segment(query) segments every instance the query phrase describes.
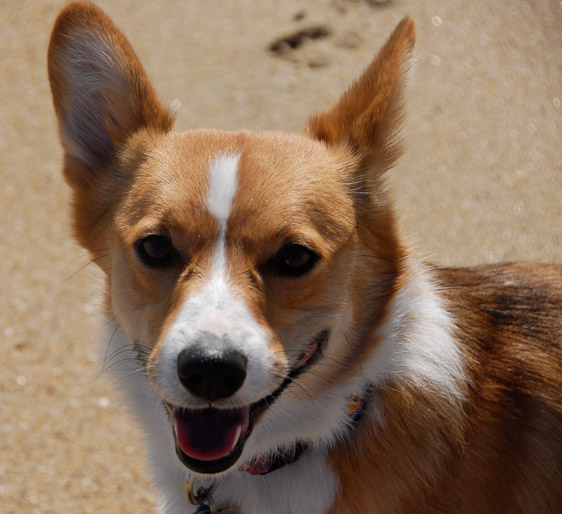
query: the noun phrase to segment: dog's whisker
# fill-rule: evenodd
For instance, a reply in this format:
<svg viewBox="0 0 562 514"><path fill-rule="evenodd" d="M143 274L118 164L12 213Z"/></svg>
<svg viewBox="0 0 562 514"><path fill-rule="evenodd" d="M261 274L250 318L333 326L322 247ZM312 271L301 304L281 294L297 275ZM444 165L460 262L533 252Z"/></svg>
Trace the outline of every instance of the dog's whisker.
<svg viewBox="0 0 562 514"><path fill-rule="evenodd" d="M123 370L116 367L126 362L130 362L134 363L135 369L137 369L143 371L146 369L142 366L138 366L138 360L135 358L129 357L125 357L127 358L120 359L113 362L107 366L105 368L104 373L108 373L110 371L121 371Z"/></svg>
<svg viewBox="0 0 562 514"><path fill-rule="evenodd" d="M351 340L345 332L344 331L343 336L344 338L352 352L360 371L361 376L365 378L366 379L365 373L363 368L363 364L355 347L355 346Z"/></svg>
<svg viewBox="0 0 562 514"><path fill-rule="evenodd" d="M151 353L151 349L140 343L131 344L115 349L113 352L109 353L112 341L119 327L116 326L106 347L106 350L104 355L102 368L97 378L99 378L114 367L115 363L113 362L116 358L125 353L131 352L131 350L135 352L134 356L128 358L136 363L138 367L139 359L142 363L144 368L146 368L146 362ZM126 359L122 359L120 362Z"/></svg>
<svg viewBox="0 0 562 514"><path fill-rule="evenodd" d="M89 261L74 272L69 275L64 279L55 285L53 289L55 289L59 287L66 282L75 276L87 267L92 264L97 262L102 259L108 257L108 255L101 255Z"/></svg>
<svg viewBox="0 0 562 514"><path fill-rule="evenodd" d="M84 252L77 256L75 260L79 260L86 257L89 257L93 254L98 254L102 252L108 252L110 248L100 248L102 249L97 249L90 251Z"/></svg>
<svg viewBox="0 0 562 514"><path fill-rule="evenodd" d="M136 368L138 369L131 370L131 372L125 376L120 378L123 380L132 376L137 375L141 375L146 376L146 370L143 368Z"/></svg>
<svg viewBox="0 0 562 514"><path fill-rule="evenodd" d="M121 368L114 371L122 372L125 372L129 371L127 374L122 376L118 377L112 382L114 386L132 377L139 375L145 376L144 370L140 368L134 369Z"/></svg>
<svg viewBox="0 0 562 514"><path fill-rule="evenodd" d="M121 347L116 349L104 359L105 364L110 364L115 358L124 354L127 354L131 352L131 348L129 347ZM135 355L128 358L137 360Z"/></svg>
<svg viewBox="0 0 562 514"><path fill-rule="evenodd" d="M277 373L274 372L273 375L276 376L284 381L284 380L288 380L292 383L291 384L295 385L301 389L307 396L311 402L314 402L314 398L304 386L303 384L298 381L299 380L294 379L288 375Z"/></svg>
<svg viewBox="0 0 562 514"><path fill-rule="evenodd" d="M107 360L109 350L111 346L113 339L115 336L120 326L116 324L116 325L107 344L106 349L104 353L103 362L102 368L97 378L98 378L102 375L103 375L105 368L105 364Z"/></svg>
<svg viewBox="0 0 562 514"><path fill-rule="evenodd" d="M115 360L119 357L125 354L129 354L131 351L131 346L126 346L117 349L112 352L104 361L104 365L100 375L106 372L111 369L114 364ZM145 368L144 361L147 356L141 356L137 354L124 358L135 362L139 365L139 360L142 364L142 367Z"/></svg>
<svg viewBox="0 0 562 514"><path fill-rule="evenodd" d="M90 336L92 336L96 334L107 327L108 326L115 321L116 317L115 316L106 321L101 325L95 329L91 332Z"/></svg>

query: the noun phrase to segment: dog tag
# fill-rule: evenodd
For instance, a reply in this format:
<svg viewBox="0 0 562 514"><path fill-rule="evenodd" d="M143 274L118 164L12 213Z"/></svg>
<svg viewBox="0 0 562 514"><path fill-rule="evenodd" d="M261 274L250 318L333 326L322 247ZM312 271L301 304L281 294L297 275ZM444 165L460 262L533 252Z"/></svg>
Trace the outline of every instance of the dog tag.
<svg viewBox="0 0 562 514"><path fill-rule="evenodd" d="M216 479L212 481L210 485L206 487L200 487L195 494L193 491L194 485L194 478L193 475L190 479L186 478L184 485L184 494L189 503L198 507L193 514L241 514L240 508L236 507L228 507L216 510L211 494L216 484Z"/></svg>

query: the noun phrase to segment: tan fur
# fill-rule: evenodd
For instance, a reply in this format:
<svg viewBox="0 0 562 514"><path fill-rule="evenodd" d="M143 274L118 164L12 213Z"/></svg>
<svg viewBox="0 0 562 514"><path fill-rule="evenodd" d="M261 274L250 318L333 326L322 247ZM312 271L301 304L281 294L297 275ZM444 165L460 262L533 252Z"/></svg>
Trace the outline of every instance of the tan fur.
<svg viewBox="0 0 562 514"><path fill-rule="evenodd" d="M364 73L329 111L312 117L302 135L205 130L171 133L172 117L161 107L130 44L100 9L79 1L64 8L53 29L49 51L49 75L65 156L64 173L72 188L76 236L106 274L106 308L130 341L139 342L151 353L143 356L149 374L155 371L164 337L186 298L201 289L210 272L212 256L221 227L206 206L209 163L219 155L239 154L238 187L228 221L227 251L231 281L256 321L270 334L269 345L279 372L288 370L305 348L301 333L318 333L329 320L333 330L343 327L349 344L330 344L324 350L325 366L303 376L293 396L317 395L339 381L358 375L381 343L378 329L391 317L390 304L412 279L413 258L398 238L394 213L382 181L382 174L395 163L401 152L399 129L403 115L404 85L416 35L413 20L405 18ZM395 376L374 391L369 411L349 438L332 449L329 460L341 483L330 514L375 513L558 513L562 507L562 419L561 398L562 268L554 266L514 265L465 269L434 269L428 272L455 322L455 333L467 374L458 378L459 401L452 401L434 384L415 384ZM263 267L287 241L309 245L321 258L313 272L296 280L267 273ZM180 258L166 269L148 269L135 254L135 245L144 235L167 235ZM111 56L94 62L95 74L88 79L100 86L91 93L76 90L82 78L68 56L82 57L92 39ZM76 106L85 101L100 107L100 116L91 118ZM98 137L95 141L82 141L90 130ZM268 395L283 379L275 377Z"/></svg>

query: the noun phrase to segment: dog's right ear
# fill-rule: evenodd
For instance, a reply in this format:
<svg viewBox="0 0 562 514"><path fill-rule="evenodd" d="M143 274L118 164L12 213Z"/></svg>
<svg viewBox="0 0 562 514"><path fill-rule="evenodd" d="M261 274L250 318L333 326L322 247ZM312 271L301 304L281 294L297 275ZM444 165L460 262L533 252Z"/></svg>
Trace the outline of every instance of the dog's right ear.
<svg viewBox="0 0 562 514"><path fill-rule="evenodd" d="M73 2L63 8L56 20L51 36L48 53L48 65L49 79L62 142L65 152L65 176L74 188L87 186L105 168L115 159L117 149L134 133L143 127L165 132L171 129L173 122L172 116L160 104L137 57L128 41L101 9L87 2Z"/></svg>
<svg viewBox="0 0 562 514"><path fill-rule="evenodd" d="M363 156L380 174L394 165L401 154L401 140L399 133L404 111L404 89L416 38L415 22L407 16L397 26L390 37L375 58L359 78L353 83L332 108L325 112L311 117L305 131L309 136L322 141L329 145L346 145L352 148L354 152Z"/></svg>

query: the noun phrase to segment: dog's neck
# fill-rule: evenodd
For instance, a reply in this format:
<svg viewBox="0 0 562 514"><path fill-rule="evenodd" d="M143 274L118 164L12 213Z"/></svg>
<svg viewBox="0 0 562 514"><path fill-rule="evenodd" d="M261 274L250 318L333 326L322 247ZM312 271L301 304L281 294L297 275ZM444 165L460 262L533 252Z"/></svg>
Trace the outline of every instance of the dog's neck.
<svg viewBox="0 0 562 514"><path fill-rule="evenodd" d="M310 445L304 442L297 441L293 447L277 452L271 456L253 458L240 467L240 471L243 471L252 475L264 475L277 470L296 461ZM361 394L353 394L349 396L347 407L347 416L352 424L351 429L355 428L365 410L365 404L368 394L368 387L366 386Z"/></svg>
<svg viewBox="0 0 562 514"><path fill-rule="evenodd" d="M258 476L267 475L296 462L309 448L309 444L299 441L293 446L295 447L276 452L273 456L254 458L239 467L239 471ZM222 506L217 509L214 498L217 481L216 477L195 490L195 477L191 474L187 474L184 492L187 501L198 508L196 512L212 512L216 510L217 514L237 514L241 512L239 507L231 506ZM350 422L350 430L354 430L358 424L365 410L365 405L370 388L365 387L363 393L349 396L346 414Z"/></svg>

